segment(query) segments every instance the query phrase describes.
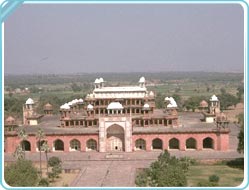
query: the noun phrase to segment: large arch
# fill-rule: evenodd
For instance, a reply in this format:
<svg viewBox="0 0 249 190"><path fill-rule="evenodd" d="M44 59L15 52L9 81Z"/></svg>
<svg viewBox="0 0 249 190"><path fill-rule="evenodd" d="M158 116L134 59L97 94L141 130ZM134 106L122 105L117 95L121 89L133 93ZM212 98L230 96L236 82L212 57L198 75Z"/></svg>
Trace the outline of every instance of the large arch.
<svg viewBox="0 0 249 190"><path fill-rule="evenodd" d="M93 139L89 139L86 144L86 151L97 151L97 141Z"/></svg>
<svg viewBox="0 0 249 190"><path fill-rule="evenodd" d="M180 148L179 145L179 140L177 138L173 138L169 140L169 149L179 149Z"/></svg>
<svg viewBox="0 0 249 190"><path fill-rule="evenodd" d="M31 151L31 145L29 141L25 140L24 139L21 143L22 150L25 151Z"/></svg>
<svg viewBox="0 0 249 190"><path fill-rule="evenodd" d="M197 147L197 143L195 139L191 137L192 138L188 138L186 141L186 149L196 149Z"/></svg>
<svg viewBox="0 0 249 190"><path fill-rule="evenodd" d="M46 142L48 141L44 140L39 141L41 142L37 141L36 146L37 146L36 150L39 151L40 151L40 149L43 145L44 143L48 143Z"/></svg>
<svg viewBox="0 0 249 190"><path fill-rule="evenodd" d="M54 151L64 151L64 142L62 140L58 139L54 141L53 144Z"/></svg>
<svg viewBox="0 0 249 190"><path fill-rule="evenodd" d="M212 138L208 137L204 139L203 140L203 148L213 149L214 147L214 142Z"/></svg>
<svg viewBox="0 0 249 190"><path fill-rule="evenodd" d="M146 150L146 141L145 140L140 138L141 139L137 139L135 142L135 150Z"/></svg>
<svg viewBox="0 0 249 190"><path fill-rule="evenodd" d="M124 129L120 126L116 124L114 124L107 128L107 137L106 135L107 140L107 144L106 150L109 151L123 151L125 150L124 133Z"/></svg>
<svg viewBox="0 0 249 190"><path fill-rule="evenodd" d="M162 151L163 147L163 144L161 139L157 138L153 140L152 143L152 149L155 150L161 149Z"/></svg>
<svg viewBox="0 0 249 190"><path fill-rule="evenodd" d="M81 149L81 144L79 140L75 139L74 139L70 141L70 150L73 151L80 151Z"/></svg>

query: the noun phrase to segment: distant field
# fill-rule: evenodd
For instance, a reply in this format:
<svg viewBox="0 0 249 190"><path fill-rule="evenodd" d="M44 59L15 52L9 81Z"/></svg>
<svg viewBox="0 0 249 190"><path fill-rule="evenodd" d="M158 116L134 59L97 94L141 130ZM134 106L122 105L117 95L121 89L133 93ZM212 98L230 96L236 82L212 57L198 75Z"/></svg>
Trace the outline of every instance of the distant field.
<svg viewBox="0 0 249 190"><path fill-rule="evenodd" d="M244 172L242 169L232 168L226 165L206 165L200 164L202 165L198 165L190 166L189 170L187 174L188 186L193 186L191 187L197 186L198 183L202 181L208 181L209 176L212 175L216 174L215 175L219 176L220 180L219 181L219 186L232 187L238 186L239 185L243 182L244 176Z"/></svg>

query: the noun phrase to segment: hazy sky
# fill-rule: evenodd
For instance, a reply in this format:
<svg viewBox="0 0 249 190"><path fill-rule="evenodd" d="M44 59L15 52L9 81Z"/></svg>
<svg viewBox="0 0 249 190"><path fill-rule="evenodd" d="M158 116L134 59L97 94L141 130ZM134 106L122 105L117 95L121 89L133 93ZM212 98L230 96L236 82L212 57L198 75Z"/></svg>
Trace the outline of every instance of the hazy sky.
<svg viewBox="0 0 249 190"><path fill-rule="evenodd" d="M14 11L7 19L5 23L5 73L17 74L38 73L71 73L94 72L135 72L182 71L239 72L243 72L243 40L243 8L238 4L94 4L58 4L54 5L36 4L24 4Z"/></svg>

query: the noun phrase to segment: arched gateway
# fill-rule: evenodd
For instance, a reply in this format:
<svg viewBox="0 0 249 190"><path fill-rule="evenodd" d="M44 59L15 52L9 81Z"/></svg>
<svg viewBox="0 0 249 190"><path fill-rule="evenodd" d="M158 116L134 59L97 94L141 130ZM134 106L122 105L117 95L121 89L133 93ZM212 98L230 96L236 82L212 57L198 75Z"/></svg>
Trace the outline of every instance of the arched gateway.
<svg viewBox="0 0 249 190"><path fill-rule="evenodd" d="M106 145L106 149L108 152L117 151L124 151L125 146L124 137L124 129L120 126L116 124L113 125L107 128Z"/></svg>

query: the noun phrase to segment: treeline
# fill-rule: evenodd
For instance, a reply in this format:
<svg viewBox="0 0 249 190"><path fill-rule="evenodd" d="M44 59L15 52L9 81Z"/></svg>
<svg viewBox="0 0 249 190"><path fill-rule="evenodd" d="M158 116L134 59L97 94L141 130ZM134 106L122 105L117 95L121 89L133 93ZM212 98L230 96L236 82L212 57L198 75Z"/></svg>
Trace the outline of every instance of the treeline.
<svg viewBox="0 0 249 190"><path fill-rule="evenodd" d="M4 77L5 81L5 85L12 87L20 88L22 86L36 85L47 84L55 84L78 83L92 83L95 79L101 77L105 79L103 80L110 81L114 81L123 83L125 80L129 83L137 83L139 77L143 76L147 79L159 80L159 81L163 82L171 80L180 80L187 79L195 81L203 82L214 81L241 81L245 75L242 73L220 73L198 72L169 72L147 73L143 73L135 72L133 73L84 73L80 74L60 75L51 74L47 75L5 75Z"/></svg>

